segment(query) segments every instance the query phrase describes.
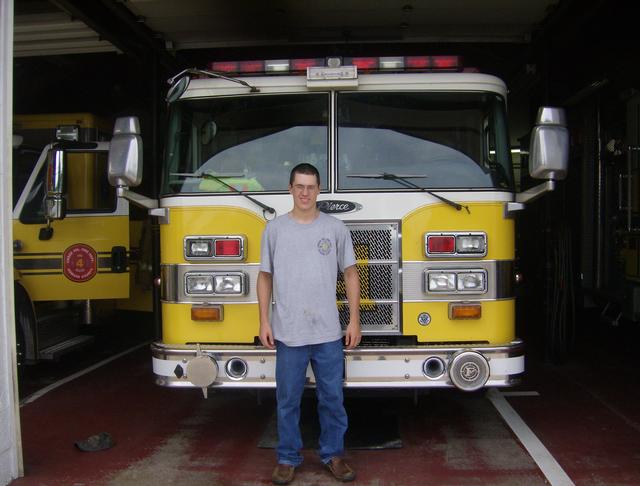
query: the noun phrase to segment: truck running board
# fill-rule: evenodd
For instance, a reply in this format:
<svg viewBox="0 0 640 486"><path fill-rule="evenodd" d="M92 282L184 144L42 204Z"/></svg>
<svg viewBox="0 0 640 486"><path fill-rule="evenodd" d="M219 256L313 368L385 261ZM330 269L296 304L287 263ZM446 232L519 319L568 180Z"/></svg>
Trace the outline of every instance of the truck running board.
<svg viewBox="0 0 640 486"><path fill-rule="evenodd" d="M94 337L87 335L79 335L43 349L39 353L39 359L46 360L54 360L71 351L87 345L94 341Z"/></svg>

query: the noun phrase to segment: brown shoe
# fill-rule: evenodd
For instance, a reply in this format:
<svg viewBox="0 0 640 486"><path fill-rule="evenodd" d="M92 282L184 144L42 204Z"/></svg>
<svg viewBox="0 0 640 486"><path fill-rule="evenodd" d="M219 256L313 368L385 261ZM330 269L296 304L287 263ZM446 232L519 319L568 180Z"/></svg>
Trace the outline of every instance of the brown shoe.
<svg viewBox="0 0 640 486"><path fill-rule="evenodd" d="M356 475L355 471L345 462L343 458L339 457L333 457L327 464L326 462L326 467L330 470L334 477L340 481L345 482L353 481L355 479Z"/></svg>
<svg viewBox="0 0 640 486"><path fill-rule="evenodd" d="M294 479L295 471L295 467L291 465L285 464L278 464L274 470L272 476L272 480L273 484L281 485L285 485L290 483Z"/></svg>

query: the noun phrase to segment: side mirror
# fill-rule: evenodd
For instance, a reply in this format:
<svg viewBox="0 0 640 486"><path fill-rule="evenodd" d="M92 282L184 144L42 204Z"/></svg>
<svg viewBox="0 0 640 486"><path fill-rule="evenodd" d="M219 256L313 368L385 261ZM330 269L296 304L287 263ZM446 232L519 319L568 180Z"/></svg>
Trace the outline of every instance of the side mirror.
<svg viewBox="0 0 640 486"><path fill-rule="evenodd" d="M66 208L66 201L64 195L65 163L65 151L56 147L49 151L47 161L46 193L45 202L45 213L47 220L59 220L65 218Z"/></svg>
<svg viewBox="0 0 640 486"><path fill-rule="evenodd" d="M114 128L114 134L110 143L108 159L108 179L110 184L115 187L134 187L139 185L142 180L142 140L140 136L140 129L138 117L123 117L116 120Z"/></svg>
<svg viewBox="0 0 640 486"><path fill-rule="evenodd" d="M569 133L566 127L566 116L563 108L541 107L538 112L536 124L531 135L529 157L529 173L532 178L550 180L561 180L565 178L568 170L569 148Z"/></svg>
<svg viewBox="0 0 640 486"><path fill-rule="evenodd" d="M181 95L185 92L190 82L190 78L187 72L183 77L177 77L184 73L184 71L175 77L170 79L171 86L167 93L166 98L167 103L171 103L179 99ZM179 79L175 81L176 77Z"/></svg>

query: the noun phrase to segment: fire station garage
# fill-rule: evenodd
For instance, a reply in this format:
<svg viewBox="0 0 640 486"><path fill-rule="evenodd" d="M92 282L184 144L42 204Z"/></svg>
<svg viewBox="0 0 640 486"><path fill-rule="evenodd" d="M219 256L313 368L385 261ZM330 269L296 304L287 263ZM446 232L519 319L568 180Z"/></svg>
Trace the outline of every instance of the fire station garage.
<svg viewBox="0 0 640 486"><path fill-rule="evenodd" d="M636 9L620 0L496 0L268 1L180 0L1 0L0 5L0 156L3 258L2 305L0 333L0 485L269 485L277 462L276 351L261 344L257 281L261 273L261 237L268 222L292 209L291 169L302 162L314 166L321 178L316 208L342 221L351 237L360 289L359 306L341 269L337 269L335 329L345 329L358 309L362 342L344 352L343 391L349 426L344 439L345 458L361 485L483 484L640 485L640 386L637 352L640 335L640 59ZM337 484L318 457L320 431L315 374L310 365L299 410L303 461L291 484ZM324 317L312 308L301 315L311 326ZM319 255L332 253L331 239L317 243ZM313 274L304 264L293 273Z"/></svg>

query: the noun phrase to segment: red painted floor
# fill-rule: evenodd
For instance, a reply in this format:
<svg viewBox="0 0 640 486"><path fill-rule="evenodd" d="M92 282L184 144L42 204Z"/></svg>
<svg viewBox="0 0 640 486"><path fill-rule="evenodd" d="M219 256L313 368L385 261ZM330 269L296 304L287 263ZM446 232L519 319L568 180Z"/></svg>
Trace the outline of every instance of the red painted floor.
<svg viewBox="0 0 640 486"><path fill-rule="evenodd" d="M524 384L519 388L539 391L540 397L509 397L511 404L549 450L575 483L582 485L640 485L640 371L635 352L626 352L623 348L629 345L635 346L635 342L622 344L619 340L617 346L609 346L603 342L596 348L590 347L589 353L580 353L569 363L561 365L530 363Z"/></svg>
<svg viewBox="0 0 640 486"><path fill-rule="evenodd" d="M204 401L199 390L166 389L152 385L149 351L144 348L62 386L21 409L25 476L11 485L156 485L160 484L209 485L248 485L269 484L275 451L256 447L275 408L272 395L266 393L260 405L252 392L217 392ZM394 397L382 402L360 396L348 399L350 411L369 406L385 407L385 412L397 415L403 447L399 449L348 451L348 458L358 473L357 485L485 484L498 485L547 484L543 475L484 395L441 390L418 397ZM526 380L519 390L538 390L540 397L509 397L511 404L538 436L577 485L640 484L640 416L637 365L622 373L588 360L582 364L555 366L530 363ZM305 463L298 471L295 484L335 484L334 480L321 468L312 449L305 452ZM116 446L106 451L87 453L75 449L74 442L102 431L112 434Z"/></svg>

